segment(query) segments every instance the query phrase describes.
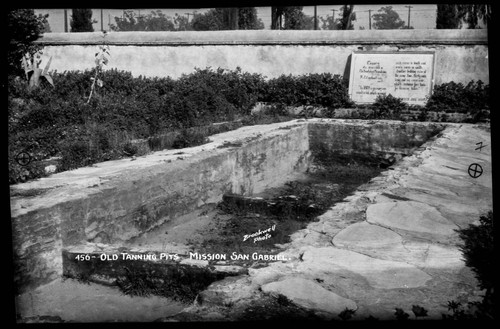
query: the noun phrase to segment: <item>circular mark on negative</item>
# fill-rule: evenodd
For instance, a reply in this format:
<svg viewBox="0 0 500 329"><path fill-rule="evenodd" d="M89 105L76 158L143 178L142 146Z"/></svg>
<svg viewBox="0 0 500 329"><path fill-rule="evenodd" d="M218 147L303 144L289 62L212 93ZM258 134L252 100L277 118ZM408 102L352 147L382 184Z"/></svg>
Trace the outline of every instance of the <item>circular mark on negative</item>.
<svg viewBox="0 0 500 329"><path fill-rule="evenodd" d="M23 152L18 153L15 158L16 161L19 165L24 166L28 165L31 161L31 157L28 153L23 151Z"/></svg>
<svg viewBox="0 0 500 329"><path fill-rule="evenodd" d="M473 163L469 166L468 171L469 175L473 178L477 178L481 176L483 172L483 171L482 167L478 164L477 163Z"/></svg>

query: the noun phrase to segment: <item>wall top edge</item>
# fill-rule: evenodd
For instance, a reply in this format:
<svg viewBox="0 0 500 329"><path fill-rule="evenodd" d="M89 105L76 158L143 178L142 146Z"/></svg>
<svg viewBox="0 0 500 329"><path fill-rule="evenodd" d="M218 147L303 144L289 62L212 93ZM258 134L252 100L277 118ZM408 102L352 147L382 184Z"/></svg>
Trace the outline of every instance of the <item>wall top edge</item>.
<svg viewBox="0 0 500 329"><path fill-rule="evenodd" d="M488 44L488 30L478 29L476 30L390 30L312 31L266 30L210 31L188 31L172 32L168 31L154 32L110 32L105 34L101 32L59 33L46 33L36 42L45 45L93 45L105 43L111 45L218 45L293 44L379 44L383 43L400 44Z"/></svg>

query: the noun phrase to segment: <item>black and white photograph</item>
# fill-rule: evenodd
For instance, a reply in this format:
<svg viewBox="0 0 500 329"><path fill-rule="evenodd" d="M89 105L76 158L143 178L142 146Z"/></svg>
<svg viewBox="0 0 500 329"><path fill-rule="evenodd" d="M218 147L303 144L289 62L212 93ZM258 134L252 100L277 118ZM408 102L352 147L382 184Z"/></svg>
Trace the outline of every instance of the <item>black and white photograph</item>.
<svg viewBox="0 0 500 329"><path fill-rule="evenodd" d="M202 5L158 3L157 7L139 3L72 8L86 3L67 3L55 8L33 2L33 8L6 8L7 50L8 174L7 257L13 323L18 324L63 323L263 323L279 321L304 321L331 325L369 322L400 323L494 320L493 177L490 78L493 63L489 46L495 7L487 3L453 4L345 4L333 2L275 4L263 2L218 5L207 2Z"/></svg>

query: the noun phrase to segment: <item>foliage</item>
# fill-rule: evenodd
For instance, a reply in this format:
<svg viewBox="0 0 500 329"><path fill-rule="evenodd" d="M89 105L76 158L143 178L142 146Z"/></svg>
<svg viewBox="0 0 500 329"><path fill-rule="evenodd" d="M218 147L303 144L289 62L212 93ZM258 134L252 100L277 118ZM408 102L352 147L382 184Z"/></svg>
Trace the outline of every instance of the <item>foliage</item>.
<svg viewBox="0 0 500 329"><path fill-rule="evenodd" d="M338 314L338 318L339 316L343 321L348 320L352 318L356 311L356 310L349 309L346 307L343 311Z"/></svg>
<svg viewBox="0 0 500 329"><path fill-rule="evenodd" d="M238 15L238 29L243 30L257 30L264 29L264 24L261 19L257 15L257 9L254 7L243 7L239 8Z"/></svg>
<svg viewBox="0 0 500 329"><path fill-rule="evenodd" d="M47 16L36 16L33 9L17 9L15 10L10 10L7 15L7 38L8 42L7 49L8 74L19 75L23 75L23 70L21 64L22 59L27 53L30 57L43 47L34 43L43 33L45 30L44 24Z"/></svg>
<svg viewBox="0 0 500 329"><path fill-rule="evenodd" d="M336 18L332 15L327 15L326 18L320 17L320 21L322 22L322 30L353 30L354 28L352 22L356 20L356 14L353 10L355 5L345 5L339 9L340 14L341 18Z"/></svg>
<svg viewBox="0 0 500 329"><path fill-rule="evenodd" d="M392 5L380 8L377 13L372 16L374 21L373 26L375 29L400 29L405 27L405 22L400 19L399 14L392 9Z"/></svg>
<svg viewBox="0 0 500 329"><path fill-rule="evenodd" d="M306 15L302 12L303 8L302 6L289 6L285 7L272 7L272 18L271 29L299 30L310 30L314 29L314 18Z"/></svg>
<svg viewBox="0 0 500 329"><path fill-rule="evenodd" d="M314 18L303 13L302 8L304 7L286 7L284 14L285 18L284 29L287 30L314 30Z"/></svg>
<svg viewBox="0 0 500 329"><path fill-rule="evenodd" d="M115 17L116 25L111 24L111 29L114 31L172 31L176 30L174 22L171 18L163 14L161 10L151 11L151 13L146 15L142 15L137 17L133 10L125 10L123 17Z"/></svg>
<svg viewBox="0 0 500 329"><path fill-rule="evenodd" d="M47 18L49 17L49 14L45 14L45 15L40 14L39 13L38 18L43 24L43 33L48 33L52 32L51 29L50 25Z"/></svg>
<svg viewBox="0 0 500 329"><path fill-rule="evenodd" d="M388 95L378 95L374 103L369 107L372 111L372 118L377 119L400 119L402 112L408 110L408 104L404 102L399 98L396 98L390 94Z"/></svg>
<svg viewBox="0 0 500 329"><path fill-rule="evenodd" d="M193 30L198 31L222 30L226 30L223 21L223 11L219 8L211 9L207 12L203 14L195 13L193 19L191 23Z"/></svg>
<svg viewBox="0 0 500 329"><path fill-rule="evenodd" d="M54 86L52 78L48 72L52 58L51 57L43 70L39 68L41 61L41 57L42 51L32 55L27 54L23 57L22 61L22 65L29 83L29 89L39 87L42 81L45 81L51 85Z"/></svg>
<svg viewBox="0 0 500 329"><path fill-rule="evenodd" d="M336 20L333 15L326 15L326 18L321 16L320 15L319 19L321 22L321 29L324 30L335 30L337 26L336 25L335 20Z"/></svg>
<svg viewBox="0 0 500 329"><path fill-rule="evenodd" d="M265 92L262 98L263 101L291 106L296 106L303 105L307 106L311 105L332 108L348 107L353 105L348 96L347 85L341 76L328 73L311 74L296 76L288 75L283 75L277 78L271 79L267 82Z"/></svg>
<svg viewBox="0 0 500 329"><path fill-rule="evenodd" d="M253 7L242 7L240 8L214 8L203 14L195 13L191 23L192 29L197 31L218 30L233 30L237 29L248 30L263 29L264 27L262 20L257 17L257 10Z"/></svg>
<svg viewBox="0 0 500 329"><path fill-rule="evenodd" d="M474 272L479 282L480 288L492 291L494 287L494 271L491 271L494 267L493 222L493 212L490 211L485 215L480 216L479 223L478 225L470 225L466 228L458 230L459 235L463 242L460 248L464 256L466 265L470 267Z"/></svg>
<svg viewBox="0 0 500 329"><path fill-rule="evenodd" d="M356 20L356 15L354 12L354 5L342 5L344 6L340 8L340 13L341 17L340 19L336 19L336 29L343 30L353 30L354 28L352 22Z"/></svg>
<svg viewBox="0 0 500 329"><path fill-rule="evenodd" d="M457 6L452 4L437 4L436 29L457 29L461 27L461 21L458 15Z"/></svg>
<svg viewBox="0 0 500 329"><path fill-rule="evenodd" d="M461 83L450 82L441 84L434 87L433 92L426 105L426 109L429 111L435 111L456 112L465 113L479 111L485 109L489 109L489 86L480 81L471 81L465 86Z"/></svg>
<svg viewBox="0 0 500 329"><path fill-rule="evenodd" d="M72 9L72 17L70 21L71 32L93 32L94 30L92 24L98 22L92 19L92 9Z"/></svg>
<svg viewBox="0 0 500 329"><path fill-rule="evenodd" d="M479 27L479 23L480 21L487 26L491 18L491 7L487 4L438 4L437 6L436 29L458 29L465 25L469 29L474 29Z"/></svg>
<svg viewBox="0 0 500 329"><path fill-rule="evenodd" d="M467 24L468 29L474 29L479 27L479 22L480 20L487 25L491 18L491 10L490 5L486 4L457 4L457 15L463 22Z"/></svg>

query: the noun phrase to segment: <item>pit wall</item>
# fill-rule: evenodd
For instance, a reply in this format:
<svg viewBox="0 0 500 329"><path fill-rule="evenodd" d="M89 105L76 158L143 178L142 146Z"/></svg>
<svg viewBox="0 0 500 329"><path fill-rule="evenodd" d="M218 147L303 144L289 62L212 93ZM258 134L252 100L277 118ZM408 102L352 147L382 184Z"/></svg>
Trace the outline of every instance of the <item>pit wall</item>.
<svg viewBox="0 0 500 329"><path fill-rule="evenodd" d="M214 68L235 69L240 66L243 72L258 73L268 78L273 78L285 74L296 75L327 72L348 77L350 56L353 51L435 51L435 85L447 82L467 83L474 79L489 83L488 49L488 31L484 29L474 30L376 30L328 31L284 31L268 30L248 31L126 32L110 32L104 38L102 32L86 33L47 33L38 41L44 48L42 68L52 55L50 70L61 72L68 70L85 70L93 68L98 45L105 43L110 47L110 56L107 69L113 68L132 72L133 76L164 77L168 76L175 78L194 72L194 68Z"/></svg>
<svg viewBox="0 0 500 329"><path fill-rule="evenodd" d="M73 185L57 187L57 183L52 187L46 186L47 192L30 198L16 197L11 198L11 214L12 220L15 281L19 293L51 281L62 275L62 249L89 241L93 242L118 245L170 220L189 213L204 205L221 201L224 193L235 193L247 195L260 192L267 188L283 185L294 173L307 171L309 161L307 125L290 126L285 129L276 129L265 134L250 137L236 146L224 145L213 146L211 151L202 152L202 145L190 157L187 151L181 156L174 155L173 160L167 161L168 157L150 156L150 161L157 163L143 167L133 167L140 161L147 163L147 159L137 159L135 163L127 159L115 161L117 167L130 166L113 175L97 171L90 177L107 182L86 187L79 182L72 182L78 173L90 168L82 168L49 176L57 182L59 176L61 180ZM19 191L30 182L11 187L11 191ZM43 183L35 182L37 188L43 188ZM178 154L178 150L170 150L170 154ZM243 132L238 138L246 137Z"/></svg>
<svg viewBox="0 0 500 329"><path fill-rule="evenodd" d="M416 122L412 122L402 123L398 121L385 121L381 120L373 121L364 121L364 125L349 123L348 120L343 122L318 122L309 124L309 135L310 149L314 158L319 158L327 156L333 157L337 155L347 156L352 158L357 156L367 160L371 158L375 160L380 159L389 159L398 160L404 156L411 154L414 150L425 142L431 137L443 130L446 126L445 124L431 123L424 124Z"/></svg>
<svg viewBox="0 0 500 329"><path fill-rule="evenodd" d="M436 125L432 123L381 122L357 120L311 119L259 126L245 127L211 137L212 143L188 149L160 151L134 160L127 159L105 162L97 165L60 173L35 181L11 186L11 193L19 195L20 191L28 192L35 187L46 192L30 197L13 196L11 200L15 281L19 293L59 278L63 272L62 257L63 249L87 242L110 244L116 246L168 221L190 213L206 205L220 202L224 193L234 193L249 196L269 188L282 186L286 182L294 179L295 174L305 172L311 164L312 154L318 145L327 145L327 152L371 153L376 152L408 153L436 132Z"/></svg>

